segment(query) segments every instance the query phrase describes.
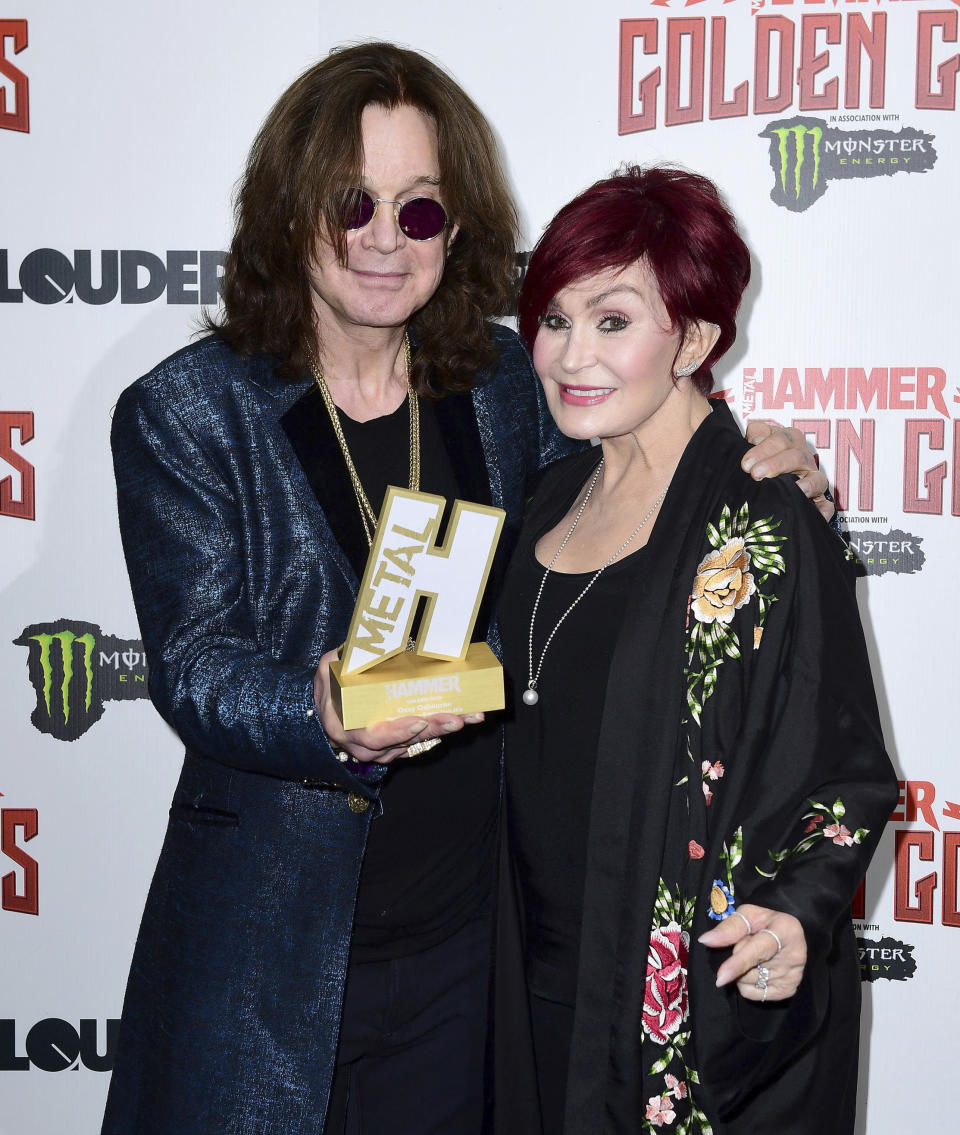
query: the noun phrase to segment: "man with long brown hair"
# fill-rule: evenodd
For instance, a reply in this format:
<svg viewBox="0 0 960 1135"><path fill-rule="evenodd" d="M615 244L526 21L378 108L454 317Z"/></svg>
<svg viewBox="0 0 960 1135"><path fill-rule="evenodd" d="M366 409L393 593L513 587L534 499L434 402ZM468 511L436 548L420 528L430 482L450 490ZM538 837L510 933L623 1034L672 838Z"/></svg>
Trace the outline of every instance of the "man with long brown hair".
<svg viewBox="0 0 960 1135"><path fill-rule="evenodd" d="M508 512L495 581L517 530L529 480L569 447L551 423L524 349L494 318L508 311L515 281L516 217L488 123L456 83L423 55L375 42L336 51L299 78L279 99L254 143L237 202L237 223L224 278L224 310L209 336L168 359L122 394L114 417L113 442L124 548L150 667L150 695L187 750L134 958L103 1131L112 1135L305 1134L340 1132L473 1133L480 1127L491 889L498 823L501 743L496 724L438 714L345 732L330 702L327 666L347 629L380 501L389 483L498 505ZM767 442L765 463L776 473L810 461L782 434ZM500 640L488 607L480 618L495 649ZM814 471L804 479L811 493L825 484Z"/></svg>

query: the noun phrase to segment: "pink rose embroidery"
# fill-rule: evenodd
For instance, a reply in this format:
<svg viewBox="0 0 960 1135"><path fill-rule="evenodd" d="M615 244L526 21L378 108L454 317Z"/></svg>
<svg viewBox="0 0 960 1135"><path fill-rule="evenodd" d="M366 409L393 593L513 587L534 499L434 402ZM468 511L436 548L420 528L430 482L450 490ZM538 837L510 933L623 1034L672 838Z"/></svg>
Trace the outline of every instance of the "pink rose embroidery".
<svg viewBox="0 0 960 1135"><path fill-rule="evenodd" d="M831 839L834 844L841 846L851 846L854 842L852 833L843 824L835 823L826 827L823 831L824 838Z"/></svg>
<svg viewBox="0 0 960 1135"><path fill-rule="evenodd" d="M724 773L724 765L720 762L716 762L712 764L709 760L702 761L702 777L715 781L723 777Z"/></svg>
<svg viewBox="0 0 960 1135"><path fill-rule="evenodd" d="M709 806L712 801L713 793L706 780L701 783L706 805Z"/></svg>
<svg viewBox="0 0 960 1135"><path fill-rule="evenodd" d="M657 1127L672 1124L676 1117L671 1098L667 1096L660 1097L654 1096L649 1099L646 1111L645 1118Z"/></svg>
<svg viewBox="0 0 960 1135"><path fill-rule="evenodd" d="M666 1044L669 1037L677 1032L688 1016L687 970L689 954L689 934L674 921L665 926L653 929L650 936L642 1022L645 1033L658 1044Z"/></svg>
<svg viewBox="0 0 960 1135"><path fill-rule="evenodd" d="M695 840L690 840L688 844L688 849L689 857L694 860L702 859L705 854L704 848Z"/></svg>

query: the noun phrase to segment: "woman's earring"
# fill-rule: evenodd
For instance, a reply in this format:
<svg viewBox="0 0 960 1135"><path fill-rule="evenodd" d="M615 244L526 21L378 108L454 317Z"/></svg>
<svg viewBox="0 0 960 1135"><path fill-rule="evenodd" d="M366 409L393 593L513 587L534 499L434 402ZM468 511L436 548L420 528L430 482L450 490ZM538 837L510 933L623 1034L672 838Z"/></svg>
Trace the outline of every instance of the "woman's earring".
<svg viewBox="0 0 960 1135"><path fill-rule="evenodd" d="M675 378L687 377L696 371L700 364L698 361L692 361L674 372Z"/></svg>

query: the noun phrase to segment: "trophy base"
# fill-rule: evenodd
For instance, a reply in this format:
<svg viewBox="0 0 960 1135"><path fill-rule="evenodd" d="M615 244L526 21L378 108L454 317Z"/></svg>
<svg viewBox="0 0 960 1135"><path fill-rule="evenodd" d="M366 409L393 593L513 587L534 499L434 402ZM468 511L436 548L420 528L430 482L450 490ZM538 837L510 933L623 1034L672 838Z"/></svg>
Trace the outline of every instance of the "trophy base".
<svg viewBox="0 0 960 1135"><path fill-rule="evenodd" d="M341 661L330 665L331 694L345 729L361 728L380 721L402 717L450 713L460 715L504 709L503 667L487 644L479 641L470 645L465 658L452 661L425 658L410 652L399 654L363 672L341 677Z"/></svg>

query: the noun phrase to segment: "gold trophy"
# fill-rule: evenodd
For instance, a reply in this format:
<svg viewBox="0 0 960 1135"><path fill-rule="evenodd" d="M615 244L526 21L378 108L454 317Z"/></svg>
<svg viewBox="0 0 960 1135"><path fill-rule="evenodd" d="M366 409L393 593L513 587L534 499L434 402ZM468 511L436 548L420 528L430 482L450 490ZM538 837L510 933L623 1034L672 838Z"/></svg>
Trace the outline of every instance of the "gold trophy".
<svg viewBox="0 0 960 1135"><path fill-rule="evenodd" d="M469 642L505 517L503 509L456 500L443 546L436 546L435 539L445 505L443 497L390 486L386 494L349 629L339 660L331 665L331 692L340 717L346 729L359 728L386 719L442 713L467 714L504 708L502 666L485 642ZM410 643L410 631L421 595L427 601L415 645Z"/></svg>

